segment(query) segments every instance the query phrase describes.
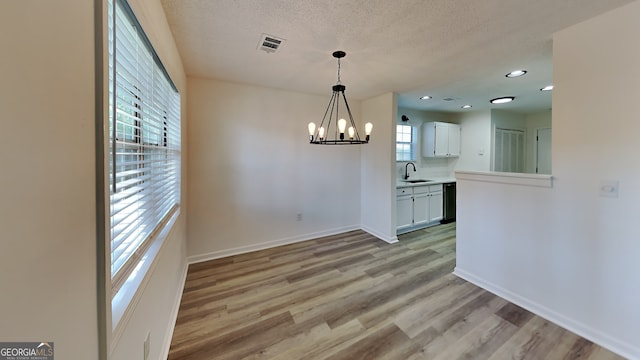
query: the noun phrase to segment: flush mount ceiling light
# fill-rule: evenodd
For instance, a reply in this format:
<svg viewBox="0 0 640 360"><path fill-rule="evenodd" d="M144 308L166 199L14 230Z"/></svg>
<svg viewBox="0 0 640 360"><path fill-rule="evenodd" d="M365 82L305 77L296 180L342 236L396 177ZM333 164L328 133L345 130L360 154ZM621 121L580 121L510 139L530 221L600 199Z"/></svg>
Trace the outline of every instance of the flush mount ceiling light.
<svg viewBox="0 0 640 360"><path fill-rule="evenodd" d="M419 99L423 100L427 100L432 99L432 97L428 95L426 95L419 98Z"/></svg>
<svg viewBox="0 0 640 360"><path fill-rule="evenodd" d="M506 77L511 78L519 77L524 75L528 72L525 70L515 70L505 75Z"/></svg>
<svg viewBox="0 0 640 360"><path fill-rule="evenodd" d="M553 90L553 85L549 85L547 86L546 86L540 89L540 91L549 91Z"/></svg>
<svg viewBox="0 0 640 360"><path fill-rule="evenodd" d="M467 104L460 107L463 109L467 109L472 108L472 105Z"/></svg>
<svg viewBox="0 0 640 360"><path fill-rule="evenodd" d="M495 104L501 104L508 103L514 100L516 98L512 96L508 96L510 97L501 97L490 100L490 103Z"/></svg>
<svg viewBox="0 0 640 360"><path fill-rule="evenodd" d="M314 122L308 123L309 138L310 144L333 145L341 145L364 144L369 142L371 132L373 125L369 122L365 124L365 139L361 140L354 121L344 92L346 88L341 82L340 77L340 59L346 56L345 51L336 51L331 55L338 60L337 83L332 88L332 95L322 120L318 128ZM345 109L349 119L349 127L347 130L347 120L339 117L341 107L344 114ZM348 138L345 138L345 131L348 131ZM340 103L340 98L343 98L343 104Z"/></svg>

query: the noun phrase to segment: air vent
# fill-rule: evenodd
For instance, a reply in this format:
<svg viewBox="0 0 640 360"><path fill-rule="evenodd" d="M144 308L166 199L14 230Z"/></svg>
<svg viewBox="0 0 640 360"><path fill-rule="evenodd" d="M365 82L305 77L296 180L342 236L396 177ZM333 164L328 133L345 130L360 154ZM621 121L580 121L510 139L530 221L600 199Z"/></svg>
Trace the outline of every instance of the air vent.
<svg viewBox="0 0 640 360"><path fill-rule="evenodd" d="M258 49L264 51L268 53L273 53L277 51L283 43L284 39L263 33L260 40L258 44Z"/></svg>

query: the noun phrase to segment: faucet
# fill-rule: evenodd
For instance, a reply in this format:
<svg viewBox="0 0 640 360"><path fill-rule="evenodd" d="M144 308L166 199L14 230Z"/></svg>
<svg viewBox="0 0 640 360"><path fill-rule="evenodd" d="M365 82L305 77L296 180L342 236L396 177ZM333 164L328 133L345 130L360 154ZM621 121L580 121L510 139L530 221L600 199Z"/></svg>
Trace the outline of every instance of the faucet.
<svg viewBox="0 0 640 360"><path fill-rule="evenodd" d="M414 163L412 162L408 162L405 166L405 171L404 180L409 179L409 175L408 168L409 165L412 165L414 173L416 170L416 168Z"/></svg>

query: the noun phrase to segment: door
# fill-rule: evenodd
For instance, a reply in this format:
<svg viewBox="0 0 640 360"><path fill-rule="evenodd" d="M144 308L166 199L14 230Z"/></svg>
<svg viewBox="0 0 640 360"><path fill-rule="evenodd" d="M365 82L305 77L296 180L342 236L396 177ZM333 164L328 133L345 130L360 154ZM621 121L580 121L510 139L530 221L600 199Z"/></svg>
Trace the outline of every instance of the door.
<svg viewBox="0 0 640 360"><path fill-rule="evenodd" d="M441 191L430 193L429 200L429 221L431 222L438 221L443 219L443 194L444 193Z"/></svg>
<svg viewBox="0 0 640 360"><path fill-rule="evenodd" d="M448 131L448 150L449 156L456 157L460 155L460 127L454 124L450 124Z"/></svg>
<svg viewBox="0 0 640 360"><path fill-rule="evenodd" d="M524 171L524 131L519 130L495 128L494 145L494 161L493 170L500 172L516 172L520 173Z"/></svg>
<svg viewBox="0 0 640 360"><path fill-rule="evenodd" d="M543 174L551 174L551 128L543 128L537 129L536 144L536 173Z"/></svg>
<svg viewBox="0 0 640 360"><path fill-rule="evenodd" d="M426 193L422 193L414 194L413 215L414 225L419 225L424 224L429 222L429 194L425 192Z"/></svg>
<svg viewBox="0 0 640 360"><path fill-rule="evenodd" d="M448 156L449 150L448 124L444 123L435 123L435 139L434 152L436 157L444 157Z"/></svg>
<svg viewBox="0 0 640 360"><path fill-rule="evenodd" d="M396 225L398 230L412 226L413 220L413 199L411 194L406 195L397 195L397 223Z"/></svg>

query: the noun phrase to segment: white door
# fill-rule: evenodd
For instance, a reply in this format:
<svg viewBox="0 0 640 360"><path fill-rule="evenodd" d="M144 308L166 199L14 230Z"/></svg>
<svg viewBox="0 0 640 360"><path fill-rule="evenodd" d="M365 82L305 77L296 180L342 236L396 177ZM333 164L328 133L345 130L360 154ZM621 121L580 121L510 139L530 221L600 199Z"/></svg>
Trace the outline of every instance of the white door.
<svg viewBox="0 0 640 360"><path fill-rule="evenodd" d="M448 124L442 123L435 123L435 141L434 152L436 157L444 157L448 155L448 144L449 140L448 135Z"/></svg>
<svg viewBox="0 0 640 360"><path fill-rule="evenodd" d="M504 129L496 128L494 139L494 161L493 170L501 172L524 172L524 132L520 130Z"/></svg>
<svg viewBox="0 0 640 360"><path fill-rule="evenodd" d="M413 199L410 194L408 195L401 195L397 196L397 229L401 229L406 228L412 226L413 220Z"/></svg>
<svg viewBox="0 0 640 360"><path fill-rule="evenodd" d="M460 128L458 125L450 124L448 131L448 150L449 156L455 157L460 155Z"/></svg>
<svg viewBox="0 0 640 360"><path fill-rule="evenodd" d="M429 200L429 221L431 222L438 221L443 219L443 194L444 193L441 191L430 193Z"/></svg>
<svg viewBox="0 0 640 360"><path fill-rule="evenodd" d="M551 174L551 128L543 128L537 129L536 144L536 173L543 174Z"/></svg>
<svg viewBox="0 0 640 360"><path fill-rule="evenodd" d="M414 194L413 215L413 219L414 225L419 225L424 224L429 222L429 193L420 193L418 194Z"/></svg>

